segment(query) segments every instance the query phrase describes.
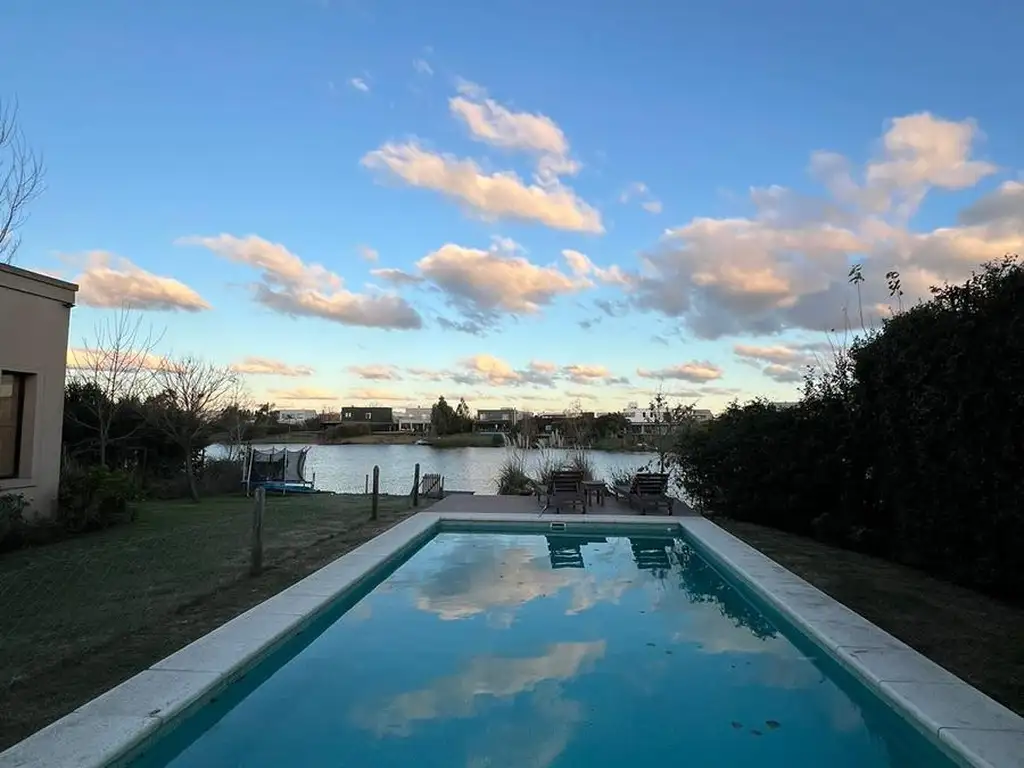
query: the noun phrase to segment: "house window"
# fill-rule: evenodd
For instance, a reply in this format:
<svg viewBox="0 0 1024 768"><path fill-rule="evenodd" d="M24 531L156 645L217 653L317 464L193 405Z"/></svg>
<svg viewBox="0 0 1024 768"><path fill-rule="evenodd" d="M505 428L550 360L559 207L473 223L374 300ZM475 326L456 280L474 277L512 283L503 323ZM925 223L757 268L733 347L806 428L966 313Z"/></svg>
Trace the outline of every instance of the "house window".
<svg viewBox="0 0 1024 768"><path fill-rule="evenodd" d="M365 415L365 419L368 420L372 420L372 414L371 412L367 412Z"/></svg>
<svg viewBox="0 0 1024 768"><path fill-rule="evenodd" d="M351 412L345 412L343 416L343 418L348 419L352 419L353 417L353 413Z"/></svg>
<svg viewBox="0 0 1024 768"><path fill-rule="evenodd" d="M20 448L22 436L22 422L24 414L25 375L3 371L0 375L0 478L10 478L19 476Z"/></svg>

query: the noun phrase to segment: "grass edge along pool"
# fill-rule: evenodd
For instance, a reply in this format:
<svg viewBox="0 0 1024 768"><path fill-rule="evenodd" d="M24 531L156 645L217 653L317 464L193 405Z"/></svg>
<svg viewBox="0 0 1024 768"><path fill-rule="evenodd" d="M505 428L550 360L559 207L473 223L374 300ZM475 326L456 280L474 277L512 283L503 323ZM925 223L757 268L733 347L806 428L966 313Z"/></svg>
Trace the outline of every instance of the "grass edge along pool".
<svg viewBox="0 0 1024 768"><path fill-rule="evenodd" d="M269 655L300 633L314 637L320 624L318 619L359 599L441 530L478 530L545 533L554 527L534 516L450 515L419 513L220 628L222 630L250 614L258 614L271 603L318 580L326 587L325 572L348 569L346 578L336 579L337 589L285 631L273 637L253 639L245 661L225 672L214 684L186 699L171 703L162 714L162 722L137 728L135 733L116 732L100 735L101 745L82 737L83 718L99 717L94 700L0 756L0 766L13 765L18 758L29 762L16 764L59 766L62 758L71 758L68 741L87 749L94 760L87 765L124 765L156 740L163 738L231 684L255 673ZM710 522L700 519L602 520L596 517L585 521L567 521L557 527L572 532L623 534L628 532L680 536L693 546L731 583L771 594L771 590L736 565L736 552L721 552L722 537L737 543L742 555L751 555L781 571L796 583L807 584ZM802 618L792 610L782 612L782 624L807 637L816 647L834 656L829 645L807 630ZM934 723L907 716L903 708L904 717L935 742ZM964 764L978 764L955 743L940 742L946 754L957 753ZM867 677L857 675L871 693L892 706L892 699ZM756 599L758 609L769 608L768 616L778 612L772 600ZM1024 721L999 725L1003 731L1024 730ZM988 698L961 683L981 700ZM83 766L81 750L74 762ZM117 687L100 698L119 693Z"/></svg>

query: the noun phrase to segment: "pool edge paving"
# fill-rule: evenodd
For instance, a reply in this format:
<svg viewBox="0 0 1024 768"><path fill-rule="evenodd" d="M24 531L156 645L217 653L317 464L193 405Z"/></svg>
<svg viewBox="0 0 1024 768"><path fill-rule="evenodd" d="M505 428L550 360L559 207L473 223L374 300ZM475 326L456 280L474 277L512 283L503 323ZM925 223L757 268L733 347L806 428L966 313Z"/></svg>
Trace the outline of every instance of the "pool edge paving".
<svg viewBox="0 0 1024 768"><path fill-rule="evenodd" d="M121 764L255 667L265 657L312 624L329 609L370 582L389 565L414 552L437 533L448 529L516 532L642 532L679 535L695 545L701 555L774 609L943 751L964 765L980 768L1024 768L1024 719L979 691L707 519L692 516L680 517L609 515L566 516L541 513L427 512L416 514L65 716L0 754L0 768L100 768ZM483 508L488 497L475 497Z"/></svg>

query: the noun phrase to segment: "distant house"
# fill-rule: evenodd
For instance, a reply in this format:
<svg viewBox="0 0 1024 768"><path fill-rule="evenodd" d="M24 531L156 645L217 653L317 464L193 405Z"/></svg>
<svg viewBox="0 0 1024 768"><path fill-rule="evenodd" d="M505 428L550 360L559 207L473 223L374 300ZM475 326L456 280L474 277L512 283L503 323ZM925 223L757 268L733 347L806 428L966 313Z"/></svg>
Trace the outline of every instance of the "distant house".
<svg viewBox="0 0 1024 768"><path fill-rule="evenodd" d="M292 425L301 424L311 419L317 418L318 414L315 410L303 409L292 409L288 410L278 410L277 421L282 424Z"/></svg>
<svg viewBox="0 0 1024 768"><path fill-rule="evenodd" d="M341 423L347 425L362 424L369 425L372 431L395 431L396 425L392 407L362 406L347 406L341 410Z"/></svg>
<svg viewBox="0 0 1024 768"><path fill-rule="evenodd" d="M424 433L429 431L431 427L432 408L428 407L407 407L401 412L395 415L398 430L402 432L409 432Z"/></svg>
<svg viewBox="0 0 1024 768"><path fill-rule="evenodd" d="M517 409L509 407L497 409L482 409L477 411L477 418L474 427L475 431L494 432L510 431L520 418Z"/></svg>
<svg viewBox="0 0 1024 768"><path fill-rule="evenodd" d="M584 422L592 422L597 417L595 412L568 413L564 412L542 412L534 415L533 419L536 429L540 433L550 433L556 431L563 431L567 422L577 418Z"/></svg>
<svg viewBox="0 0 1024 768"><path fill-rule="evenodd" d="M671 420L671 415L668 408L660 410L649 408L642 409L632 402L623 413L629 425L629 431L636 435L649 435L664 434L672 427ZM710 421L713 417L712 411L705 409L693 409L690 413L690 419L695 422L702 423Z"/></svg>
<svg viewBox="0 0 1024 768"><path fill-rule="evenodd" d="M23 494L29 503L29 514L35 517L51 517L56 511L60 469L65 381L70 313L75 301L77 286L48 276L11 266L0 265L0 494Z"/></svg>

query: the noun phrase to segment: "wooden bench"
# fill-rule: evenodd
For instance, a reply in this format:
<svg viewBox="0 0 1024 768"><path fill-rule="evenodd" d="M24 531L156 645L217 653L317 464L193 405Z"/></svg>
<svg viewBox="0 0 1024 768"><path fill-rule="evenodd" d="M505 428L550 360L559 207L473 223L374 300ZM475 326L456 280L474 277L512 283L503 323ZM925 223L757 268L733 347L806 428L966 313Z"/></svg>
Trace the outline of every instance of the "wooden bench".
<svg viewBox="0 0 1024 768"><path fill-rule="evenodd" d="M635 503L639 508L642 515L649 509L657 510L663 508L667 509L668 514L672 515L674 500L667 495L669 476L665 473L651 473L641 472L636 474L628 485L618 485L614 488L618 496L626 498L629 507L633 508Z"/></svg>
<svg viewBox="0 0 1024 768"><path fill-rule="evenodd" d="M560 512L562 505L574 506L579 504L584 514L586 513L587 500L583 488L583 473L578 471L559 470L553 474L547 488L547 501L545 509L554 508L556 512Z"/></svg>
<svg viewBox="0 0 1024 768"><path fill-rule="evenodd" d="M421 479L420 497L427 498L440 499L444 498L444 477L439 474L424 474Z"/></svg>

